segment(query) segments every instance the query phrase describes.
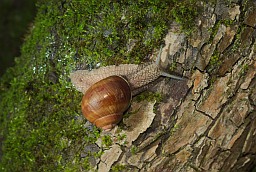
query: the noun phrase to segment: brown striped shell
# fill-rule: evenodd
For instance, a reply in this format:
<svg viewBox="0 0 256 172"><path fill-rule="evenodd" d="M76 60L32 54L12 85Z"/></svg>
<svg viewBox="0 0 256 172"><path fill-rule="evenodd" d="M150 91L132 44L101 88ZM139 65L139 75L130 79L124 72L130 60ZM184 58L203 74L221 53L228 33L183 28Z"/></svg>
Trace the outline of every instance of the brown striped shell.
<svg viewBox="0 0 256 172"><path fill-rule="evenodd" d="M119 76L110 76L103 79L92 85L85 93L83 97L81 106L83 114L87 120L94 124L99 128L106 130L113 128L117 123L119 123L122 118L124 111L126 111L130 104L132 98L131 93L130 87L126 80Z"/></svg>

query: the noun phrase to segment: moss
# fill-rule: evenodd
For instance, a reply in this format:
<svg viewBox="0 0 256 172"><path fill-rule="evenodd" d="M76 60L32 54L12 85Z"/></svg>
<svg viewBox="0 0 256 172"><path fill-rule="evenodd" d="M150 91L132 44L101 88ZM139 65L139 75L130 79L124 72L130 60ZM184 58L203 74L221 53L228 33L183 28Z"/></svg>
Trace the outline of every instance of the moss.
<svg viewBox="0 0 256 172"><path fill-rule="evenodd" d="M218 32L219 28L221 25L230 26L234 25L236 21L229 19L225 19L217 21L213 27L209 29L209 31L211 34L210 38L208 42L211 43Z"/></svg>
<svg viewBox="0 0 256 172"><path fill-rule="evenodd" d="M193 25L198 10L195 1L143 1L89 1L85 0L75 1L64 1L42 0L37 3L37 15L33 26L29 27L29 32L21 49L21 56L15 59L16 66L8 69L1 79L0 84L0 132L0 137L4 139L2 146L3 155L0 164L0 171L64 171L76 171L80 169L87 170L91 168L88 159L80 156L84 147L94 143L99 138L100 129L84 127L86 120L82 118L80 107L81 94L74 90L69 79L69 73L77 68L92 68L99 63L103 65L125 63L140 63L155 47L159 47L167 31L170 24L174 20L180 23L185 29ZM137 42L132 49L126 45L133 40ZM97 159L103 152L100 151L94 155ZM105 145L110 145L110 141L106 138ZM184 20L188 14L190 20ZM160 101L160 96L156 96L157 101Z"/></svg>
<svg viewBox="0 0 256 172"><path fill-rule="evenodd" d="M127 136L126 135L126 134L117 134L117 139L119 142L124 140L124 138L125 140Z"/></svg>
<svg viewBox="0 0 256 172"><path fill-rule="evenodd" d="M170 65L169 69L171 70L169 71L175 71L177 68L177 62L172 62Z"/></svg>
<svg viewBox="0 0 256 172"><path fill-rule="evenodd" d="M249 65L247 64L243 64L245 65L241 66L241 69L239 73L240 76L245 76L249 69Z"/></svg>
<svg viewBox="0 0 256 172"><path fill-rule="evenodd" d="M216 52L211 56L209 64L213 67L211 68L213 68L220 65L220 54L217 52Z"/></svg>
<svg viewBox="0 0 256 172"><path fill-rule="evenodd" d="M198 1L194 0L190 0L184 1L174 0L175 3L173 4L174 6L171 11L172 15L177 23L181 24L181 26L183 30L186 34L189 34L193 32L195 24L195 17L201 12L201 8L199 8L198 3Z"/></svg>
<svg viewBox="0 0 256 172"><path fill-rule="evenodd" d="M156 101L156 103L158 103L162 101L162 97L160 93L151 92L147 91L143 92L135 97L135 101L138 101L139 102L144 100L149 101Z"/></svg>
<svg viewBox="0 0 256 172"><path fill-rule="evenodd" d="M104 145L107 149L111 148L109 147L112 146L113 142L110 135L105 135L102 137L102 141L103 147Z"/></svg>
<svg viewBox="0 0 256 172"><path fill-rule="evenodd" d="M207 70L212 76L213 77L215 78L216 73L222 64L223 59L223 55L222 57L221 55L218 51L214 51L210 59L209 63L207 67Z"/></svg>
<svg viewBox="0 0 256 172"><path fill-rule="evenodd" d="M131 150L130 150L132 155L135 155L138 151L138 147L134 145L132 145Z"/></svg>
<svg viewBox="0 0 256 172"><path fill-rule="evenodd" d="M119 165L113 165L115 166L111 167L111 172L117 172L124 171L128 168L127 167L126 165L121 165L117 164Z"/></svg>
<svg viewBox="0 0 256 172"><path fill-rule="evenodd" d="M218 23L217 21L213 27L209 29L209 31L211 34L210 38L208 42L211 43L216 35L218 31L221 24L221 23L219 20Z"/></svg>
<svg viewBox="0 0 256 172"><path fill-rule="evenodd" d="M223 23L225 26L229 26L234 24L235 22L236 21L229 19L225 19L227 20L223 20Z"/></svg>
<svg viewBox="0 0 256 172"><path fill-rule="evenodd" d="M170 131L170 135L173 135L176 131L180 129L180 126L177 124L176 123Z"/></svg>

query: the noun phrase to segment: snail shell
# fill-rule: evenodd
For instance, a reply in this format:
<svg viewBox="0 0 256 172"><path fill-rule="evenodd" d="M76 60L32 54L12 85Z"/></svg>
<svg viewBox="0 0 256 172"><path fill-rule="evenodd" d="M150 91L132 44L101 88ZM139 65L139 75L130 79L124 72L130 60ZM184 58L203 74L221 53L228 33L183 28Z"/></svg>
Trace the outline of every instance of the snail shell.
<svg viewBox="0 0 256 172"><path fill-rule="evenodd" d="M129 106L131 101L131 97L145 90L148 84L156 79L160 76L165 76L181 80L184 79L164 72L159 66L160 55L159 53L158 59L155 64L151 62L140 65L132 64L122 64L118 66L113 65L113 66L102 67L98 69L94 69L90 71L86 70L79 70L74 72L70 74L71 81L77 90L85 94L82 100L82 111L86 119L98 127L103 129L108 130L115 126L122 119L122 115L124 111L126 111Z"/></svg>
<svg viewBox="0 0 256 172"><path fill-rule="evenodd" d="M124 111L126 111L130 104L132 97L130 87L126 80L119 76L110 76L94 84L86 91L83 97L81 107L82 105L82 111L87 120L94 124L98 127L107 130L112 128L118 123L119 123L122 118Z"/></svg>

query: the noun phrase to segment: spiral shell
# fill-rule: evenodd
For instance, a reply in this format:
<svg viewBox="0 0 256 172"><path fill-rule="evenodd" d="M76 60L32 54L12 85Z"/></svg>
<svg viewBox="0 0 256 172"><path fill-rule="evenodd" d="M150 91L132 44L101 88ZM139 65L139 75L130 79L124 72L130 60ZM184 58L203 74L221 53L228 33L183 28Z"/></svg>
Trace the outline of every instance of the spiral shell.
<svg viewBox="0 0 256 172"><path fill-rule="evenodd" d="M113 128L117 123L119 123L122 118L124 111L126 111L130 104L132 98L131 93L130 86L126 80L119 76L110 76L94 84L86 91L83 97L81 106L83 114L87 120L94 124L99 128L106 130Z"/></svg>

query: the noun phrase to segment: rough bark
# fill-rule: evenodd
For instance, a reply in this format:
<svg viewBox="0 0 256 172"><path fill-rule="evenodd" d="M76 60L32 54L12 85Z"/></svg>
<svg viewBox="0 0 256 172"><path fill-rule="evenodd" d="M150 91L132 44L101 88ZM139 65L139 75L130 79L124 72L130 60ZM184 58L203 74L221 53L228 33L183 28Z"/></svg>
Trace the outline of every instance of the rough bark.
<svg viewBox="0 0 256 172"><path fill-rule="evenodd" d="M177 25L172 26L165 39L166 46L162 55L162 60L166 68L175 63L176 69L187 77L188 81L181 81L162 79L150 90L162 93L164 99L160 103L150 102L133 102L128 114L128 118L124 118L122 132L117 129L109 133L103 133L102 137L109 134L114 142L95 163L95 168L99 171L107 171L111 169L124 169L124 171L237 171L248 171L253 169L256 162L256 114L255 109L256 95L256 58L255 54L256 48L255 38L256 32L256 1L237 1L227 5L221 1L215 6L209 4L205 5L203 10L197 21L197 29L191 37L180 33ZM97 144L102 146L101 138ZM127 136L121 140L119 136Z"/></svg>

